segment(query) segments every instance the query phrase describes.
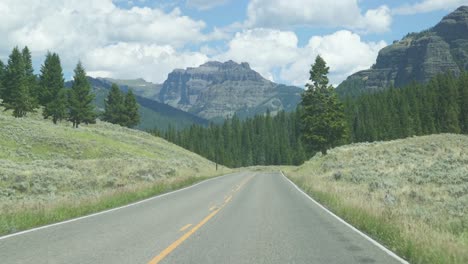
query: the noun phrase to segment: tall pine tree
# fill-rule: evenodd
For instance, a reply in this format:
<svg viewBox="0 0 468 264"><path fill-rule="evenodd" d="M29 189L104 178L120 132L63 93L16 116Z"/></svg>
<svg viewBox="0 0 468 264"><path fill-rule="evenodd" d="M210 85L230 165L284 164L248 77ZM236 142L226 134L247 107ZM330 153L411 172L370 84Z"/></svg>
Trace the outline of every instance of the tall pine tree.
<svg viewBox="0 0 468 264"><path fill-rule="evenodd" d="M31 53L28 47L26 46L25 46L22 51L22 56L23 58L25 75L26 83L30 97L32 98L31 103L32 103L34 108L38 108L38 84L36 76L34 73L34 69L32 64L32 60Z"/></svg>
<svg viewBox="0 0 468 264"><path fill-rule="evenodd" d="M329 81L327 75L330 68L326 66L326 62L318 55L310 71L310 79L311 83L306 84L307 89L302 95L301 105L304 111L301 119L302 123L303 135L306 144L310 150L320 150L325 155L329 149L341 143L346 136L346 124L343 104L339 101L337 96L333 87L329 85Z"/></svg>
<svg viewBox="0 0 468 264"><path fill-rule="evenodd" d="M87 78L85 70L80 61L76 67L74 71L74 79L73 84L71 90L69 94L69 119L73 124L73 128L78 128L81 123L89 124L90 123L95 123L96 115L92 103L94 96L91 91L91 87Z"/></svg>
<svg viewBox="0 0 468 264"><path fill-rule="evenodd" d="M41 67L41 72L40 76L38 97L40 102L44 107L43 115L45 119L51 117L54 124L61 120L65 119L67 116L68 100L64 82L64 78L59 56L55 53L48 52L44 63Z"/></svg>
<svg viewBox="0 0 468 264"><path fill-rule="evenodd" d="M4 87L3 85L5 72L5 67L4 63L0 60L0 99L2 99Z"/></svg>
<svg viewBox="0 0 468 264"><path fill-rule="evenodd" d="M112 84L111 89L104 103L105 105L105 110L103 114L103 120L112 123L117 124L124 125L125 121L125 104L124 97L118 86L116 84Z"/></svg>
<svg viewBox="0 0 468 264"><path fill-rule="evenodd" d="M462 133L467 134L468 134L468 73L466 72L461 75L458 85L459 87L459 91L460 113L460 127L462 131Z"/></svg>
<svg viewBox="0 0 468 264"><path fill-rule="evenodd" d="M132 90L130 89L127 93L124 100L125 112L124 111L126 118L125 123L124 125L128 127L133 127L139 124L140 122L139 108L135 97Z"/></svg>
<svg viewBox="0 0 468 264"><path fill-rule="evenodd" d="M30 90L28 86L30 84L28 76L26 74L24 59L22 54L16 46L10 55L4 76L4 81L3 100L2 105L8 110L12 109L14 117L23 117L29 112L33 112L36 105L33 97L30 93Z"/></svg>

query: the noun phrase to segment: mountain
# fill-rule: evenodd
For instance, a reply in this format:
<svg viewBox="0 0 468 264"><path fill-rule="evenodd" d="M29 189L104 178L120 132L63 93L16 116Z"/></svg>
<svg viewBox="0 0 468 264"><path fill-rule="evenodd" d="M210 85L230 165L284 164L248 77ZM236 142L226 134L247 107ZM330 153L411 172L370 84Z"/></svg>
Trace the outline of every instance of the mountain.
<svg viewBox="0 0 468 264"><path fill-rule="evenodd" d="M163 130L167 129L169 125L177 129L185 128L193 124L208 125L208 121L204 119L170 106L166 104L159 102L137 95L136 94L136 99L140 107L140 115L141 119L140 123L136 128L143 130L158 128L158 129ZM88 77L88 79L96 96L94 102L99 111L104 111L104 101L107 96L113 82L105 79L99 79ZM131 87L123 85L120 87L125 93ZM66 83L66 87L71 87L72 81Z"/></svg>
<svg viewBox="0 0 468 264"><path fill-rule="evenodd" d="M370 69L358 72L352 75L337 87L337 92L341 95L355 95L365 92L380 90L391 86L400 87L404 86L413 81L425 83L438 74L451 72L457 75L462 71L468 70L468 6L463 6L446 16L434 27L418 33L410 33L401 40L397 41L381 50L378 55L376 63Z"/></svg>
<svg viewBox="0 0 468 264"><path fill-rule="evenodd" d="M127 91L130 87L136 95L150 99L154 101L159 101L159 93L162 87L162 84L157 84L148 82L141 78L137 79L125 80L121 79L103 78L97 78L106 81L110 83L114 83L118 85L122 90Z"/></svg>
<svg viewBox="0 0 468 264"><path fill-rule="evenodd" d="M206 119L213 120L222 119L236 114L240 117L246 117L265 112L269 110L274 113L280 110L290 111L295 109L300 100L303 89L296 87L277 84L264 78L258 73L250 68L248 62L239 64L232 61L222 62L211 61L195 68L177 69L170 73L167 79L163 84L159 94L159 101Z"/></svg>

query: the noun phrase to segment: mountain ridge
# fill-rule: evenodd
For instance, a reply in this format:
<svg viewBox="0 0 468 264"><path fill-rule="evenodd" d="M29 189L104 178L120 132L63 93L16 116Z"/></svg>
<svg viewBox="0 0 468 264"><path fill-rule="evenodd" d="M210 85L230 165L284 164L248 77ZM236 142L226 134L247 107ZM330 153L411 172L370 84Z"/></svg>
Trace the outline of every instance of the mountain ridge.
<svg viewBox="0 0 468 264"><path fill-rule="evenodd" d="M283 110L290 111L294 110L300 100L301 88L274 83L264 78L257 72L250 68L249 64L245 62L239 63L230 60L225 62L209 61L197 67L190 67L186 69L176 69L170 72L159 93L159 101L209 120L223 119L235 115L242 117L247 117L263 113L269 110L273 113Z"/></svg>
<svg viewBox="0 0 468 264"><path fill-rule="evenodd" d="M137 129L144 130L154 129L165 130L170 126L174 128L179 129L195 124L202 125L207 125L210 123L206 120L168 105L137 94L136 92L135 95L137 102L140 107L139 111L141 119L140 124L136 126ZM89 77L88 78L94 94L96 95L93 102L97 109L102 112L104 109L104 101L111 87L112 82L106 79ZM125 92L133 88L126 85L119 85L120 89ZM71 87L73 81L66 82L66 87Z"/></svg>
<svg viewBox="0 0 468 264"><path fill-rule="evenodd" d="M457 76L460 72L468 70L468 6L462 6L446 16L437 24L433 27L417 33L409 33L402 39L380 50L375 64L369 69L357 72L350 76L337 87L337 92L343 96L354 96L366 92L378 91L392 86L397 87L402 87L414 81L423 83L427 83L431 79L438 74L451 72Z"/></svg>

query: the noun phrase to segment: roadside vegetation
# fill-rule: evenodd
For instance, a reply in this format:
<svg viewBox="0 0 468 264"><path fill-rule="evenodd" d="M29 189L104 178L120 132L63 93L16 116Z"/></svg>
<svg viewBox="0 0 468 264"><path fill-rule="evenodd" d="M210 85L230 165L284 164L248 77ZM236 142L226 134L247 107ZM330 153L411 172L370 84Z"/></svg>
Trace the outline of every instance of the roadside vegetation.
<svg viewBox="0 0 468 264"><path fill-rule="evenodd" d="M45 224L67 219L125 204L188 185L205 178L230 172L221 165L216 172L214 163L154 136L143 132L99 121L95 124L74 129L69 122L59 122L55 125L43 119L41 112L29 113L28 117L14 118L9 111L0 110L0 234L6 234Z"/></svg>
<svg viewBox="0 0 468 264"><path fill-rule="evenodd" d="M468 151L468 135L440 134L383 142L353 144L332 149L324 156L318 154L300 167L287 167L283 168L286 175L313 197L350 223L379 241L411 263L468 263Z"/></svg>

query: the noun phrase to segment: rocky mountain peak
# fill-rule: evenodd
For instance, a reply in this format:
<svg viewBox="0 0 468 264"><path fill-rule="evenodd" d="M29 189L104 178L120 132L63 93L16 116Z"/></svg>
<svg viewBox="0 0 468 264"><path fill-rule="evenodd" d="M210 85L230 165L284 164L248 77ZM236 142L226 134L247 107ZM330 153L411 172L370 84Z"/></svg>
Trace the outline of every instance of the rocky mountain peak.
<svg viewBox="0 0 468 264"><path fill-rule="evenodd" d="M432 79L437 74L450 72L456 75L463 71L468 70L468 6L461 6L453 12L444 17L438 24L431 28L421 32L415 33L410 33L401 40L394 43L380 50L376 63L371 69L358 72L350 76L341 84L337 87L337 91L342 95L356 95L367 92L384 89L391 86L402 87L414 81L418 82L425 83Z"/></svg>
<svg viewBox="0 0 468 264"><path fill-rule="evenodd" d="M169 74L159 94L159 101L207 119L231 117L234 113L249 115L261 112L267 109L274 111L284 109L289 110L295 107L300 98L301 89L296 87L280 86L264 78L258 73L250 68L250 65L246 62L238 63L231 60L225 62L211 61L205 63L197 67L190 67L184 70L181 69L175 70Z"/></svg>
<svg viewBox="0 0 468 264"><path fill-rule="evenodd" d="M437 34L450 41L456 39L460 37L460 34L466 34L468 31L468 6L461 6L453 12L443 18L434 28L434 30Z"/></svg>

